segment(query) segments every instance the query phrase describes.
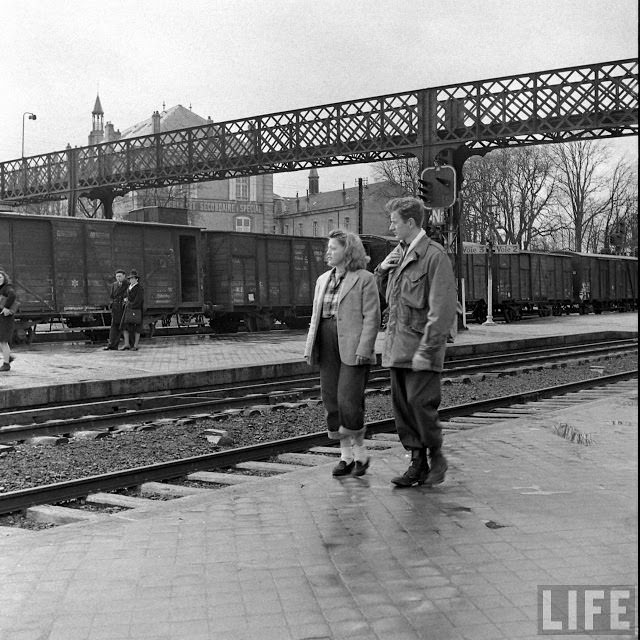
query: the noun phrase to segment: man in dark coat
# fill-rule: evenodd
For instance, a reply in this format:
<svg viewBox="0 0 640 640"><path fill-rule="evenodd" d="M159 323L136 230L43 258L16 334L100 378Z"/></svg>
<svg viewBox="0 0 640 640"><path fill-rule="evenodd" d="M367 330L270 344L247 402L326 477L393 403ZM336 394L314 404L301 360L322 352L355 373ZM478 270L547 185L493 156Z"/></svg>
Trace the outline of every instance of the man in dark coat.
<svg viewBox="0 0 640 640"><path fill-rule="evenodd" d="M111 322L108 345L103 350L118 350L118 345L121 335L121 331L120 327L124 308L124 298L126 297L128 289L128 283L126 277L126 271L119 269L115 273L115 282L111 285L110 294Z"/></svg>

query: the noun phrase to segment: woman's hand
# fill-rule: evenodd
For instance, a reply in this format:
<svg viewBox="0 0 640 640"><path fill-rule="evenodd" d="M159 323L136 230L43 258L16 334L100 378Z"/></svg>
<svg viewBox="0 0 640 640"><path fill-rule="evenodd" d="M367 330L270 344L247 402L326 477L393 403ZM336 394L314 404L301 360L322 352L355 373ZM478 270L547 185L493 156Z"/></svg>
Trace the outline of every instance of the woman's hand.
<svg viewBox="0 0 640 640"><path fill-rule="evenodd" d="M12 312L6 307L5 306L2 310L2 315L7 316L13 315L12 314Z"/></svg>
<svg viewBox="0 0 640 640"><path fill-rule="evenodd" d="M356 355L356 366L361 366L369 364L369 358L364 356Z"/></svg>

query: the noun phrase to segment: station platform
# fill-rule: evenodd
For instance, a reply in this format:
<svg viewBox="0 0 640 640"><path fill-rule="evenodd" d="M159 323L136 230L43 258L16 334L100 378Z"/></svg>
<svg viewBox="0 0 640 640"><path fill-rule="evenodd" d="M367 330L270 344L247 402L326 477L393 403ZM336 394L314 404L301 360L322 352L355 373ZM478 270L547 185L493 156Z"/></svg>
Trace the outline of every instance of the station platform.
<svg viewBox="0 0 640 640"><path fill-rule="evenodd" d="M103 351L103 345L79 343L40 343L16 348L11 370L0 374L0 408L14 408L73 401L88 398L102 398L133 394L266 380L279 376L294 376L308 374L310 370L303 359L306 331L288 332L275 331L267 333L249 333L219 336L209 334L169 338L141 339L139 351ZM468 330L459 332L454 344L447 346L449 356L468 356L494 350L497 342L501 348L522 348L528 340L536 340L540 345L565 344L586 335L598 336L606 332L638 335L638 317L637 313L610 313L600 315L568 316L527 319L517 323L507 324L499 322L493 326L470 324ZM383 336L381 332L377 344L377 352L381 351Z"/></svg>
<svg viewBox="0 0 640 640"><path fill-rule="evenodd" d="M369 473L362 477L331 478L332 462L278 476L117 514L97 523L68 525L40 532L0 533L0 640L533 640L539 637L538 585L637 585L637 385L621 384L610 397L445 436L445 449L450 469L444 484L435 488L394 489L389 480L408 464L401 446L373 452ZM565 423L592 436L591 446L568 441L555 433L553 427ZM556 609L549 615L554 624L564 624ZM629 622L628 611L620 616L620 623ZM636 638L633 631L614 637Z"/></svg>

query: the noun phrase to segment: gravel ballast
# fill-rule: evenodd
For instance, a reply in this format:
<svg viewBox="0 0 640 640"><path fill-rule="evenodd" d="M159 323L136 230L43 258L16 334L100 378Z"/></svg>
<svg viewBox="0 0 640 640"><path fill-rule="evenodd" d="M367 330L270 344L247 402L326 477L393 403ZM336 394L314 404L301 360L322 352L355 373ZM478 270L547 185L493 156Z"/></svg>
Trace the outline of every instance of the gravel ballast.
<svg viewBox="0 0 640 640"><path fill-rule="evenodd" d="M215 452L221 449L208 442L203 433L206 428L224 429L237 447L321 431L325 428L323 408L318 405L295 409L282 408L271 412L247 417L233 416L221 423L206 419L187 424L173 424L159 427L152 431L131 431L96 440L73 440L57 446L17 444L14 450L0 456L0 493L79 478L113 471ZM443 386L441 407L445 407L601 376L596 367L604 367L604 375L637 369L637 355L625 355L585 364L568 364L564 367L527 372L512 376L460 382ZM376 394L366 397L366 420L377 420L392 417L389 395Z"/></svg>

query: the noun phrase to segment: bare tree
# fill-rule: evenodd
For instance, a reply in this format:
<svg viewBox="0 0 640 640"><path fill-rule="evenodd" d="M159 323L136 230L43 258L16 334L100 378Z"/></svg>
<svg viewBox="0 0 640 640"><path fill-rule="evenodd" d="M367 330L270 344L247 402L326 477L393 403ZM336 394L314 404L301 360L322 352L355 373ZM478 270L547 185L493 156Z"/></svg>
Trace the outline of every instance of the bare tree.
<svg viewBox="0 0 640 640"><path fill-rule="evenodd" d="M637 167L633 167L625 158L618 160L613 170L605 177L608 195L604 211L599 218L595 219L591 229L591 234L587 239L587 249L595 252L602 247L603 253L626 253L632 245L633 237L637 238Z"/></svg>
<svg viewBox="0 0 640 640"><path fill-rule="evenodd" d="M388 160L377 163L372 167L374 176L376 180L388 181L392 185L401 187L407 195L415 196L419 196L419 188L420 166L417 158L411 156L392 160Z"/></svg>
<svg viewBox="0 0 640 640"><path fill-rule="evenodd" d="M553 166L547 149L539 147L528 147L519 149L504 149L493 152L481 159L470 159L465 166L465 213L469 239L476 241L492 237L497 241L517 245L524 249L529 248L534 240L551 235L557 226L550 214L555 185L552 172Z"/></svg>
<svg viewBox="0 0 640 640"><path fill-rule="evenodd" d="M600 144L589 141L577 141L553 146L552 151L555 167L556 183L559 196L558 203L573 230L573 250L582 251L588 232L593 229L595 219L607 209L606 182L603 178L602 169L609 158L609 150L606 144Z"/></svg>

